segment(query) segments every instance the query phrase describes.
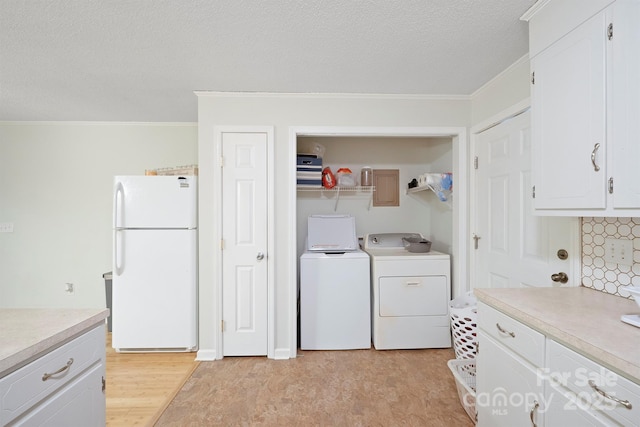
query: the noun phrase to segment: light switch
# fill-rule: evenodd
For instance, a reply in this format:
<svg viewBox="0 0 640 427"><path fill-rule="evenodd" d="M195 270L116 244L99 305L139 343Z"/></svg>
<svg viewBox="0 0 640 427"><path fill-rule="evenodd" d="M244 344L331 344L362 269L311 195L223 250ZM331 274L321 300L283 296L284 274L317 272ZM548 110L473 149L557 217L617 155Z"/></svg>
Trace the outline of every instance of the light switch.
<svg viewBox="0 0 640 427"><path fill-rule="evenodd" d="M633 263L633 241L628 239L623 239L605 238L605 262L614 263L621 265L631 266Z"/></svg>
<svg viewBox="0 0 640 427"><path fill-rule="evenodd" d="M13 223L9 222L4 222L6 223L0 223L0 233L12 233L13 231L14 226Z"/></svg>

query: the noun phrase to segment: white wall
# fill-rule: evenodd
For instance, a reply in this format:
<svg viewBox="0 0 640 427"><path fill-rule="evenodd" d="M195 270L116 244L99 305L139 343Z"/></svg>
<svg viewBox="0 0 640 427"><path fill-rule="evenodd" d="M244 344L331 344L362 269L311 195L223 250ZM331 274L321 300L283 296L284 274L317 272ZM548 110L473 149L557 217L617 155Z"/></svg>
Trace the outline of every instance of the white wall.
<svg viewBox="0 0 640 427"><path fill-rule="evenodd" d="M216 214L214 201L216 188L212 179L216 153L214 145L213 130L215 125L250 125L275 126L275 192L274 197L276 222L275 249L275 350L279 353L289 352L297 344L292 341L291 326L295 320L291 315L290 289L297 282L295 277L296 249L288 243L294 240L296 218L291 218L291 212L295 210L295 199L289 196L289 177L295 160L289 157L289 127L319 126L340 127L374 126L379 127L468 127L470 123L470 102L467 98L449 99L434 97L415 97L360 95L305 95L229 94L200 92L198 96L199 110L199 138L200 193L200 329L199 342L201 350L216 352L219 336L216 319L220 319L219 308L216 303L215 265L210 260L215 259L216 252L215 235Z"/></svg>
<svg viewBox="0 0 640 427"><path fill-rule="evenodd" d="M493 119L512 106L520 103L530 98L530 62L527 54L486 84L472 95L472 127Z"/></svg>
<svg viewBox="0 0 640 427"><path fill-rule="evenodd" d="M141 174L147 169L197 163L197 125L192 124L58 123L0 122L0 222L14 222L14 233L0 233L0 307L105 307L105 288L102 274L111 270L111 253L112 181L114 175ZM74 283L75 291L72 295L65 292L65 282Z"/></svg>

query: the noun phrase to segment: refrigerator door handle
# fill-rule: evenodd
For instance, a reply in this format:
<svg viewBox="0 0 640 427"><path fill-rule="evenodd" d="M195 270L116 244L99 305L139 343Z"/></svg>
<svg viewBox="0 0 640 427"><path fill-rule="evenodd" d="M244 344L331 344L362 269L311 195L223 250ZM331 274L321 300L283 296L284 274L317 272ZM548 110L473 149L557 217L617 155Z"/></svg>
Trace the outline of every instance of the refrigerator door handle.
<svg viewBox="0 0 640 427"><path fill-rule="evenodd" d="M123 271L123 266L119 257L119 249L120 243L118 238L121 231L119 224L119 218L121 218L122 210L120 200L124 201L124 188L122 182L117 182L115 191L114 192L114 200L113 205L114 209L113 216L114 231L113 252L114 274L121 275Z"/></svg>
<svg viewBox="0 0 640 427"><path fill-rule="evenodd" d="M120 205L120 199L124 200L124 188L122 182L117 182L114 193L113 210L114 208L113 217L113 221L115 229L119 228L119 220L123 211L122 207Z"/></svg>
<svg viewBox="0 0 640 427"><path fill-rule="evenodd" d="M122 262L123 257L119 257L119 248L122 244L122 239L119 239L119 237L124 238L124 236L120 236L122 230L114 229L114 241L113 245L114 251L113 255L114 263L114 274L120 276L124 270L124 266Z"/></svg>

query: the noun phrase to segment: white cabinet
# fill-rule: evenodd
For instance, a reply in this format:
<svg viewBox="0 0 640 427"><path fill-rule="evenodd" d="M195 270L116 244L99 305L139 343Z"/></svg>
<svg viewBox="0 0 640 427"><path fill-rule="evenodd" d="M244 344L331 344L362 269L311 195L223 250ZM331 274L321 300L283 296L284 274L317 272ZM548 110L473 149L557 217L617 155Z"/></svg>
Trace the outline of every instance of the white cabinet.
<svg viewBox="0 0 640 427"><path fill-rule="evenodd" d="M61 346L52 350L6 376L0 379L0 425L41 426L103 426L106 420L106 403L104 391L105 381L105 328L103 323Z"/></svg>
<svg viewBox="0 0 640 427"><path fill-rule="evenodd" d="M613 81L611 82L612 102L611 134L609 137L612 142L612 173L608 175L613 179L613 208L625 216L637 216L640 205L640 169L638 165L640 158L640 27L640 0L618 0L613 7L612 69ZM632 215L623 209L636 209Z"/></svg>
<svg viewBox="0 0 640 427"><path fill-rule="evenodd" d="M640 69L640 0L600 0L588 2L550 0L529 15L531 56L533 183L534 208L539 214L583 216L640 216L640 170L636 165L640 157L640 85L637 78Z"/></svg>
<svg viewBox="0 0 640 427"><path fill-rule="evenodd" d="M585 427L592 426L596 427L609 425L605 421L598 417L574 395L564 393L562 389L551 386L545 387L545 402L548 402L544 415L546 426L578 426Z"/></svg>
<svg viewBox="0 0 640 427"><path fill-rule="evenodd" d="M538 369L518 356L506 347L499 344L481 329L478 335L480 350L477 355L476 402L478 426L506 427L532 425L531 421L535 422L537 426L542 426L540 413L543 393L543 382L538 375Z"/></svg>
<svg viewBox="0 0 640 427"><path fill-rule="evenodd" d="M476 402L478 426L504 427L533 425L543 426L542 419L544 400L543 378L540 376L542 364L544 360L544 336L528 327L479 302L478 307L479 345L477 355Z"/></svg>
<svg viewBox="0 0 640 427"><path fill-rule="evenodd" d="M563 420L570 416L569 412L580 412L583 417L590 420L595 425L613 425L640 426L640 386L620 376L606 368L547 337L546 370L549 384L546 397L555 419ZM563 406L558 397L563 395L567 400Z"/></svg>
<svg viewBox="0 0 640 427"><path fill-rule="evenodd" d="M605 208L604 184L606 180L605 167L606 136L605 131L605 38L602 33L607 21L603 12L595 16L532 59L532 105L534 172L533 182L535 189L534 205L536 209L573 208Z"/></svg>
<svg viewBox="0 0 640 427"><path fill-rule="evenodd" d="M478 346L476 369L476 406L478 414L478 426L544 426L549 427L580 426L640 426L640 385L621 376L585 356L574 351L483 303L478 303Z"/></svg>

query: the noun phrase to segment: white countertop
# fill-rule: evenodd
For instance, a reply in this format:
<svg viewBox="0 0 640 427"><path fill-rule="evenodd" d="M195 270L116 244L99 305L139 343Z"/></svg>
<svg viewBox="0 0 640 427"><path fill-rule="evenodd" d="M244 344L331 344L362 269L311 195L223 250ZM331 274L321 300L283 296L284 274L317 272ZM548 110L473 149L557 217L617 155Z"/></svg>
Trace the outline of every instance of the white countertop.
<svg viewBox="0 0 640 427"><path fill-rule="evenodd" d="M42 354L55 348L104 321L110 312L106 309L21 309L17 308L5 309L0 308L0 378L28 363Z"/></svg>
<svg viewBox="0 0 640 427"><path fill-rule="evenodd" d="M640 309L635 301L583 287L571 288L521 288L475 289L474 293L479 300L514 318L560 343L586 356L628 379L640 385L640 328L624 323L620 319L623 314L640 314Z"/></svg>

